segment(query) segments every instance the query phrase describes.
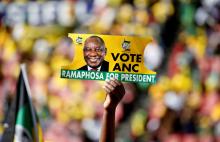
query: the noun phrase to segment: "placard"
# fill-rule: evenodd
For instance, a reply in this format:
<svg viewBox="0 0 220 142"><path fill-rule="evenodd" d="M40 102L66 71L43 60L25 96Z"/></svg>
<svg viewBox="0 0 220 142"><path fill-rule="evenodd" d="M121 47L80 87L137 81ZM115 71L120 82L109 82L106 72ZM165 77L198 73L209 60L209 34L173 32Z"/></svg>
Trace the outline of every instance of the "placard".
<svg viewBox="0 0 220 142"><path fill-rule="evenodd" d="M61 78L73 79L90 80L104 80L112 78L115 78L123 82L133 82L152 83L156 83L156 72L150 70L145 67L144 62L144 51L147 46L152 40L152 38L148 37L124 36L107 35L87 34L74 34L70 33L68 36L72 39L73 43L74 51L74 58L71 64L66 66L61 66Z"/></svg>

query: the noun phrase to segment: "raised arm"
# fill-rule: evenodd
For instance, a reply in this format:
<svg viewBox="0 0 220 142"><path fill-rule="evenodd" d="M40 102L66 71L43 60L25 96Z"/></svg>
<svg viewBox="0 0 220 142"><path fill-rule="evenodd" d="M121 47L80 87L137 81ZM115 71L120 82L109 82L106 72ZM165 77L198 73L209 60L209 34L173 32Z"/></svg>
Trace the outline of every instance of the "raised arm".
<svg viewBox="0 0 220 142"><path fill-rule="evenodd" d="M122 83L115 79L109 79L111 80L107 80L103 88L105 89L106 93L106 99L104 103L104 111L102 125L102 129L101 133L100 142L114 142L115 140L115 111L118 104L123 97L125 93L125 91L124 87Z"/></svg>

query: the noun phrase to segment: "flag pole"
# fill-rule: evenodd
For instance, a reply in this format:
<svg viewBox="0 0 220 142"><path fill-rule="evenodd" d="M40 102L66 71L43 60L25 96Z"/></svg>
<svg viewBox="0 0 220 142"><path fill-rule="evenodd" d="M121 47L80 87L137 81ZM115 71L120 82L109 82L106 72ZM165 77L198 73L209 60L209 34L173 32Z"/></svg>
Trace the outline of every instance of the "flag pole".
<svg viewBox="0 0 220 142"><path fill-rule="evenodd" d="M33 116L34 125L38 124L37 123L35 111L32 103L30 102L32 102L31 91L28 80L28 78L26 70L26 63L25 65L24 63L20 65L21 71L24 78L24 82L27 90L28 98L30 103L32 116ZM38 141L36 142L39 142L38 133L38 126L34 126L35 132L35 136L36 138L34 139Z"/></svg>

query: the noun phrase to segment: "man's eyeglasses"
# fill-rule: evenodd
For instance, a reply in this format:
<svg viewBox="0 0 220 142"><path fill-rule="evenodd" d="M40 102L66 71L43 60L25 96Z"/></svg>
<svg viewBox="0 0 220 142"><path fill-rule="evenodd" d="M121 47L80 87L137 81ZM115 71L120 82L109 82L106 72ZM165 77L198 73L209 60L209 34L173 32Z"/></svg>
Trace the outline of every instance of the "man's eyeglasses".
<svg viewBox="0 0 220 142"><path fill-rule="evenodd" d="M105 51L105 49L101 48L94 48L96 49L84 47L83 51L86 52L94 52L101 53Z"/></svg>

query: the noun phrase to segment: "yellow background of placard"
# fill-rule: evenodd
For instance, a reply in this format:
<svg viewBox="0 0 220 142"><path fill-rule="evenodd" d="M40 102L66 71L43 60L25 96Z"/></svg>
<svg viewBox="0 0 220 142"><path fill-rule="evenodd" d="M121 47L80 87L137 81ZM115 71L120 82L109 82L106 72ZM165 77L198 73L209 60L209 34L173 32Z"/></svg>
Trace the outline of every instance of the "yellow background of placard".
<svg viewBox="0 0 220 142"><path fill-rule="evenodd" d="M62 66L62 69L75 70L87 64L84 60L83 51L83 49L85 40L89 37L93 35L99 36L100 37L104 40L107 50L107 55L105 56L105 60L109 62L109 72L114 72L142 74L156 74L156 72L147 69L144 64L144 51L146 46L152 41L152 37L146 37L126 36L122 36L108 35L88 34L79 34L70 33L69 32L68 37L72 38L74 51L74 56L73 60L71 64L66 66ZM116 53L124 54L122 53L133 54L140 54L142 55L141 62L135 63L137 62L124 62L119 59L121 58L118 58L115 62L113 59L111 53L118 54ZM118 71L113 71L113 69L116 63L120 63L120 67L123 63L130 64L139 64L139 70L138 72ZM125 41L123 40L130 41L130 49L129 51L125 51L122 47L122 43ZM83 38L82 39L82 44L77 43L76 40L79 37Z"/></svg>

